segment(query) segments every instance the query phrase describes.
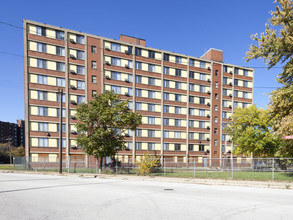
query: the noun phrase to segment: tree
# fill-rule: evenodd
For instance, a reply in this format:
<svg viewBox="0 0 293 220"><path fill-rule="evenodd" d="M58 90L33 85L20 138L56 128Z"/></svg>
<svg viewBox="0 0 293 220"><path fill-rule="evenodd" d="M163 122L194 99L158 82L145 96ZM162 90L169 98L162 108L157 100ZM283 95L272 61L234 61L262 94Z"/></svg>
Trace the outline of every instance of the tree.
<svg viewBox="0 0 293 220"><path fill-rule="evenodd" d="M12 147L11 151L12 156L13 154L13 157L21 157L25 156L25 148L22 146L20 146L16 148L14 147ZM6 151L6 152L9 156L10 152L9 151Z"/></svg>
<svg viewBox="0 0 293 220"><path fill-rule="evenodd" d="M279 136L274 133L271 127L272 125L269 115L267 111L262 109L259 109L254 105L243 109L237 108L232 116L232 124L228 125L228 130L232 137L233 142L235 147L233 152L236 154L240 154L248 156L252 153L257 157L264 157L266 156L273 157L277 151L281 140L280 140Z"/></svg>
<svg viewBox="0 0 293 220"><path fill-rule="evenodd" d="M276 6L276 11L269 12L272 16L266 24L266 30L259 35L255 34L251 36L252 39L258 42L258 46L254 45L250 45L249 50L246 54L246 61L259 58L263 59L267 64L269 69L273 67L280 62L283 64L284 62L283 71L278 75L279 79L279 82L287 84L292 84L293 76L293 14L293 5L292 0L276 0L275 3L277 2L280 4ZM272 27L278 28L280 30L278 32Z"/></svg>
<svg viewBox="0 0 293 220"><path fill-rule="evenodd" d="M138 174L143 176L147 174L150 174L154 169L156 167L159 165L159 160L156 156L147 154L144 154L142 159L139 163L139 161L136 162L140 165L139 166Z"/></svg>
<svg viewBox="0 0 293 220"><path fill-rule="evenodd" d="M77 129L80 134L77 139L77 143L82 146L84 151L88 154L94 156L98 159L100 159L99 171L101 172L104 157L113 156L119 151L125 148L124 135L127 129L135 130L141 123L141 115L135 112L131 112L128 108L128 100L121 101L119 96L111 91L95 96L88 104L84 103L80 104L76 109L76 117L80 122L76 124Z"/></svg>

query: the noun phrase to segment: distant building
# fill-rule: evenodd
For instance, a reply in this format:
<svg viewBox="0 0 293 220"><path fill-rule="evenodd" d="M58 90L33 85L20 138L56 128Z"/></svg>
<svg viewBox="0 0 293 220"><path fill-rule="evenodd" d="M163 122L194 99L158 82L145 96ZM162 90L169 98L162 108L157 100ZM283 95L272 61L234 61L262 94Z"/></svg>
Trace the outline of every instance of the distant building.
<svg viewBox="0 0 293 220"><path fill-rule="evenodd" d="M21 146L25 146L25 125L24 120L17 120L17 123L13 123L0 121L0 143L4 143L8 142L8 138L12 138L12 146L16 147Z"/></svg>

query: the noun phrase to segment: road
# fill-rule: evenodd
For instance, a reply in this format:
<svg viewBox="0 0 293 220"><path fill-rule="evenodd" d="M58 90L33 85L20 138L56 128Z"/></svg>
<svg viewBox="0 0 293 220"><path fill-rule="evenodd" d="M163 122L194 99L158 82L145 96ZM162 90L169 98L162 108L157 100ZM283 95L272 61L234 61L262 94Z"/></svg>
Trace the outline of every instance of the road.
<svg viewBox="0 0 293 220"><path fill-rule="evenodd" d="M89 177L46 175L20 174L10 173L0 173L0 197L1 201L0 212L0 219L98 219L267 219L293 219L293 190L283 189L250 188L246 187L232 186L203 185L168 182L161 182L115 179L105 179Z"/></svg>

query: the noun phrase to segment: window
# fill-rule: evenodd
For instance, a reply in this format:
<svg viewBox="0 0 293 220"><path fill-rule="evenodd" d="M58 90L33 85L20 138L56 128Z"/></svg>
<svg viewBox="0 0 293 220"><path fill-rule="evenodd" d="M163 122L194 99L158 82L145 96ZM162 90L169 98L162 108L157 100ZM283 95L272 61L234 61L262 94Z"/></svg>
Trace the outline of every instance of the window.
<svg viewBox="0 0 293 220"><path fill-rule="evenodd" d="M195 73L192 71L190 71L189 74L189 78L193 78L194 80L195 77Z"/></svg>
<svg viewBox="0 0 293 220"><path fill-rule="evenodd" d="M111 49L112 51L121 52L121 45L116 43L111 43Z"/></svg>
<svg viewBox="0 0 293 220"><path fill-rule="evenodd" d="M36 26L36 34L40 36L46 36L46 28L44 27Z"/></svg>
<svg viewBox="0 0 293 220"><path fill-rule="evenodd" d="M56 78L56 86L65 87L65 79L63 78Z"/></svg>
<svg viewBox="0 0 293 220"><path fill-rule="evenodd" d="M142 81L142 76L136 75L135 77L135 81L136 83L140 83L141 85Z"/></svg>
<svg viewBox="0 0 293 220"><path fill-rule="evenodd" d="M215 88L218 88L218 82L215 82Z"/></svg>
<svg viewBox="0 0 293 220"><path fill-rule="evenodd" d="M204 88L207 88L203 85L200 85L200 91L201 93L205 93L206 89Z"/></svg>
<svg viewBox="0 0 293 220"><path fill-rule="evenodd" d="M193 140L194 138L194 133L193 132L189 132L188 137L188 139Z"/></svg>
<svg viewBox="0 0 293 220"><path fill-rule="evenodd" d="M193 96L189 96L189 103L194 103L194 97Z"/></svg>
<svg viewBox="0 0 293 220"><path fill-rule="evenodd" d="M111 71L111 79L116 80L121 80L121 73L119 72L115 72Z"/></svg>
<svg viewBox="0 0 293 220"><path fill-rule="evenodd" d="M148 80L148 84L151 85L155 85L155 78L153 78L149 77Z"/></svg>
<svg viewBox="0 0 293 220"><path fill-rule="evenodd" d="M48 138L38 138L38 146L41 147L48 147Z"/></svg>
<svg viewBox="0 0 293 220"><path fill-rule="evenodd" d="M59 71L65 72L65 63L57 62L56 63L56 70Z"/></svg>
<svg viewBox="0 0 293 220"><path fill-rule="evenodd" d="M97 77L96 76L92 76L92 83L97 83Z"/></svg>
<svg viewBox="0 0 293 220"><path fill-rule="evenodd" d="M238 97L238 90L234 90L234 96L237 97Z"/></svg>
<svg viewBox="0 0 293 220"><path fill-rule="evenodd" d="M141 48L135 48L135 55L137 56L141 56L141 52L142 52Z"/></svg>
<svg viewBox="0 0 293 220"><path fill-rule="evenodd" d="M137 62L136 60L135 64L135 68L139 70L143 69L142 68L142 63L141 62Z"/></svg>
<svg viewBox="0 0 293 220"><path fill-rule="evenodd" d="M194 84L189 84L189 89L190 91L194 91Z"/></svg>
<svg viewBox="0 0 293 220"><path fill-rule="evenodd" d="M148 143L148 150L155 150L155 143Z"/></svg>
<svg viewBox="0 0 293 220"><path fill-rule="evenodd" d="M128 68L133 68L133 61L129 60L128 61Z"/></svg>
<svg viewBox="0 0 293 220"><path fill-rule="evenodd" d="M182 62L182 58L178 56L175 57L175 62L179 64L183 63Z"/></svg>
<svg viewBox="0 0 293 220"><path fill-rule="evenodd" d="M205 116L205 110L203 109L199 109L199 116Z"/></svg>
<svg viewBox="0 0 293 220"><path fill-rule="evenodd" d="M84 51L80 51L78 50L76 51L77 59L82 60L84 60Z"/></svg>
<svg viewBox="0 0 293 220"><path fill-rule="evenodd" d="M133 109L133 102L131 101L128 102L128 107L129 109Z"/></svg>
<svg viewBox="0 0 293 220"><path fill-rule="evenodd" d="M194 147L194 145L193 144L189 144L188 146L188 150L191 151L193 151Z"/></svg>
<svg viewBox="0 0 293 220"><path fill-rule="evenodd" d="M84 44L84 36L78 35L76 35L76 40L78 44Z"/></svg>
<svg viewBox="0 0 293 220"><path fill-rule="evenodd" d="M155 130L148 130L148 137L155 137Z"/></svg>
<svg viewBox="0 0 293 220"><path fill-rule="evenodd" d="M223 110L222 114L222 118L226 119L227 117L227 112L224 112Z"/></svg>
<svg viewBox="0 0 293 220"><path fill-rule="evenodd" d="M181 114L181 107L177 107L176 105L175 110L175 114Z"/></svg>
<svg viewBox="0 0 293 220"><path fill-rule="evenodd" d="M135 105L135 110L141 110L142 108L142 103L140 102L136 102Z"/></svg>
<svg viewBox="0 0 293 220"><path fill-rule="evenodd" d="M163 96L163 100L169 100L169 93L165 93L164 91Z"/></svg>
<svg viewBox="0 0 293 220"><path fill-rule="evenodd" d="M128 80L129 82L133 82L133 78L132 74L128 74Z"/></svg>
<svg viewBox="0 0 293 220"><path fill-rule="evenodd" d="M121 87L119 86L115 86L111 85L111 90L116 94L121 94Z"/></svg>
<svg viewBox="0 0 293 220"><path fill-rule="evenodd" d="M206 74L200 73L200 80L201 80L205 81L206 79Z"/></svg>
<svg viewBox="0 0 293 220"><path fill-rule="evenodd" d="M217 134L218 133L218 129L216 128L214 128L214 134Z"/></svg>
<svg viewBox="0 0 293 220"><path fill-rule="evenodd" d="M237 108L238 106L238 102L235 101L233 105L234 108Z"/></svg>
<svg viewBox="0 0 293 220"><path fill-rule="evenodd" d="M175 69L175 76L177 76L181 77L181 69Z"/></svg>
<svg viewBox="0 0 293 220"><path fill-rule="evenodd" d="M65 32L61 31L56 30L55 32L56 36L56 39L63 40L64 40L64 33Z"/></svg>
<svg viewBox="0 0 293 220"><path fill-rule="evenodd" d="M142 146L142 143L140 142L136 142L135 145L136 150L141 150Z"/></svg>
<svg viewBox="0 0 293 220"><path fill-rule="evenodd" d="M66 109L62 108L62 117L66 117ZM61 116L60 115L60 110L58 107L57 112L57 117Z"/></svg>
<svg viewBox="0 0 293 220"><path fill-rule="evenodd" d="M153 117L148 117L148 124L155 124L155 118Z"/></svg>
<svg viewBox="0 0 293 220"><path fill-rule="evenodd" d="M97 94L97 90L92 90L92 97L95 97Z"/></svg>
<svg viewBox="0 0 293 220"><path fill-rule="evenodd" d="M77 102L78 104L86 102L85 101L85 96L77 95Z"/></svg>
<svg viewBox="0 0 293 220"><path fill-rule="evenodd" d="M135 134L137 137L141 137L142 135L142 130L140 129L136 129Z"/></svg>
<svg viewBox="0 0 293 220"><path fill-rule="evenodd" d="M242 108L246 108L247 107L247 103L242 103Z"/></svg>
<svg viewBox="0 0 293 220"><path fill-rule="evenodd" d="M163 149L164 151L168 151L169 149L169 143L163 143Z"/></svg>
<svg viewBox="0 0 293 220"><path fill-rule="evenodd" d="M96 69L97 69L96 61L91 61L91 68Z"/></svg>
<svg viewBox="0 0 293 220"><path fill-rule="evenodd" d="M163 112L165 113L169 113L169 106L165 105L163 107Z"/></svg>
<svg viewBox="0 0 293 220"><path fill-rule="evenodd" d="M131 150L133 149L133 143L132 142L128 142L127 146L128 144L127 148L128 147L129 150Z"/></svg>
<svg viewBox="0 0 293 220"><path fill-rule="evenodd" d="M228 84L228 78L227 77L223 77L223 84Z"/></svg>
<svg viewBox="0 0 293 220"><path fill-rule="evenodd" d="M174 131L174 138L180 139L181 137L181 131Z"/></svg>
<svg viewBox="0 0 293 220"><path fill-rule="evenodd" d="M163 82L163 86L167 88L169 88L170 81L168 80L164 80Z"/></svg>
<svg viewBox="0 0 293 220"><path fill-rule="evenodd" d="M223 89L223 95L226 96L227 96L227 89Z"/></svg>
<svg viewBox="0 0 293 220"><path fill-rule="evenodd" d="M234 85L237 86L238 86L238 79L234 79Z"/></svg>
<svg viewBox="0 0 293 220"><path fill-rule="evenodd" d="M214 146L217 146L217 140L214 140Z"/></svg>
<svg viewBox="0 0 293 220"><path fill-rule="evenodd" d="M111 57L111 64L117 66L121 66L121 59L119 58Z"/></svg>
<svg viewBox="0 0 293 220"><path fill-rule="evenodd" d="M181 119L175 119L175 126L176 126L180 127L181 125ZM180 114L179 112L178 114Z"/></svg>
<svg viewBox="0 0 293 220"><path fill-rule="evenodd" d="M215 105L215 111L218 111L218 105Z"/></svg>
<svg viewBox="0 0 293 220"><path fill-rule="evenodd" d="M234 70L234 74L238 75L239 73L239 68L236 68L235 66Z"/></svg>
<svg viewBox="0 0 293 220"><path fill-rule="evenodd" d="M218 70L215 70L215 76L218 76Z"/></svg>
<svg viewBox="0 0 293 220"><path fill-rule="evenodd" d="M243 98L248 98L248 93L247 92L243 92Z"/></svg>
<svg viewBox="0 0 293 220"><path fill-rule="evenodd" d="M200 61L200 68L204 68L205 70L206 66L206 63L204 61Z"/></svg>
<svg viewBox="0 0 293 220"><path fill-rule="evenodd" d="M228 70L227 66L223 66L223 72L226 72L227 74Z"/></svg>
<svg viewBox="0 0 293 220"><path fill-rule="evenodd" d="M66 124L62 124L62 132L66 132ZM61 131L60 130L60 124L57 124L57 132Z"/></svg>
<svg viewBox="0 0 293 220"><path fill-rule="evenodd" d="M39 75L38 74L37 79L38 83L41 84L47 84L47 76Z"/></svg>
<svg viewBox="0 0 293 220"><path fill-rule="evenodd" d="M127 50L129 54L132 54L132 47L130 46L128 46L128 50Z"/></svg>
<svg viewBox="0 0 293 220"><path fill-rule="evenodd" d="M96 48L97 50L96 46L91 46L91 52L92 54L96 54L97 52Z"/></svg>
<svg viewBox="0 0 293 220"><path fill-rule="evenodd" d="M38 91L38 100L45 100L49 99L47 98L48 94L48 92L44 91Z"/></svg>
<svg viewBox="0 0 293 220"><path fill-rule="evenodd" d="M181 99L181 95L179 94L175 94L175 101L179 101L180 103Z"/></svg>
<svg viewBox="0 0 293 220"><path fill-rule="evenodd" d="M133 96L133 88L128 88L128 94L129 96Z"/></svg>
<svg viewBox="0 0 293 220"><path fill-rule="evenodd" d="M169 67L164 67L163 69L163 73L167 75L169 75Z"/></svg>
<svg viewBox="0 0 293 220"><path fill-rule="evenodd" d="M189 61L189 65L191 66L195 66L195 60L191 59Z"/></svg>
<svg viewBox="0 0 293 220"><path fill-rule="evenodd" d="M205 128L205 122L203 121L199 121L199 128Z"/></svg>
<svg viewBox="0 0 293 220"><path fill-rule="evenodd" d="M248 70L243 70L243 74L244 76L248 76Z"/></svg>
<svg viewBox="0 0 293 220"><path fill-rule="evenodd" d="M141 89L137 89L135 90L135 94L137 97L141 97L142 95L142 90Z"/></svg>
<svg viewBox="0 0 293 220"><path fill-rule="evenodd" d="M155 98L155 91L148 91L148 98Z"/></svg>
<svg viewBox="0 0 293 220"><path fill-rule="evenodd" d="M85 88L85 83L86 82L77 80L76 83L77 81L77 89L80 89L84 90Z"/></svg>
<svg viewBox="0 0 293 220"><path fill-rule="evenodd" d="M38 122L38 131L48 131L48 123L44 122Z"/></svg>
<svg viewBox="0 0 293 220"><path fill-rule="evenodd" d="M204 140L205 138L205 134L203 133L199 133L199 140Z"/></svg>
<svg viewBox="0 0 293 220"><path fill-rule="evenodd" d="M204 97L200 97L199 100L199 104L203 104L204 106L205 102L205 98Z"/></svg>
<svg viewBox="0 0 293 220"><path fill-rule="evenodd" d="M168 126L169 124L169 118L164 118L163 121L163 125L164 125Z"/></svg>
<svg viewBox="0 0 293 220"><path fill-rule="evenodd" d="M155 72L155 65L151 64L148 64L148 71L151 72Z"/></svg>
<svg viewBox="0 0 293 220"><path fill-rule="evenodd" d="M218 100L218 95L219 94L215 93L215 99Z"/></svg>
<svg viewBox="0 0 293 220"><path fill-rule="evenodd" d="M148 104L148 111L154 112L155 110L155 104Z"/></svg>
<svg viewBox="0 0 293 220"><path fill-rule="evenodd" d="M215 117L214 120L215 123L218 123L218 117Z"/></svg>
<svg viewBox="0 0 293 220"><path fill-rule="evenodd" d="M37 59L37 67L40 68L46 69L47 67L47 61L43 59Z"/></svg>
<svg viewBox="0 0 293 220"><path fill-rule="evenodd" d="M247 81L243 81L243 87L248 87L248 82Z"/></svg>
<svg viewBox="0 0 293 220"><path fill-rule="evenodd" d="M38 115L41 116L48 116L48 107L38 107Z"/></svg>
<svg viewBox="0 0 293 220"><path fill-rule="evenodd" d="M38 41L37 46L37 51L39 52L46 53L47 51L47 49L46 44L42 43L39 43Z"/></svg>
<svg viewBox="0 0 293 220"><path fill-rule="evenodd" d="M175 144L175 151L180 151L181 149L181 144Z"/></svg>
<svg viewBox="0 0 293 220"><path fill-rule="evenodd" d="M199 151L205 151L204 146L205 145L199 145Z"/></svg>
<svg viewBox="0 0 293 220"><path fill-rule="evenodd" d="M189 115L194 115L194 109L193 108L189 108Z"/></svg>
<svg viewBox="0 0 293 220"><path fill-rule="evenodd" d="M164 61L169 61L169 54L164 54Z"/></svg>
<svg viewBox="0 0 293 220"><path fill-rule="evenodd" d="M65 48L57 46L56 47L56 55L63 56L65 56Z"/></svg>
<svg viewBox="0 0 293 220"><path fill-rule="evenodd" d="M181 82L175 82L175 88L177 89L181 89Z"/></svg>
<svg viewBox="0 0 293 220"><path fill-rule="evenodd" d="M148 57L151 58L155 58L155 52L153 51L148 51Z"/></svg>
<svg viewBox="0 0 293 220"><path fill-rule="evenodd" d="M194 121L193 120L189 120L188 126L192 128L194 127Z"/></svg>
<svg viewBox="0 0 293 220"><path fill-rule="evenodd" d="M223 107L227 107L228 105L228 104L227 100L223 100Z"/></svg>

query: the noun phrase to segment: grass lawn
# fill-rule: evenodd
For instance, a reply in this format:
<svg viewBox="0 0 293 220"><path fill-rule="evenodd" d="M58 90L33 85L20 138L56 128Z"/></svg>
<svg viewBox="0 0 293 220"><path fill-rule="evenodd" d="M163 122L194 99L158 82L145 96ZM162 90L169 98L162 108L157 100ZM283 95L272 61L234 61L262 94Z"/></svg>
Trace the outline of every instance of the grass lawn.
<svg viewBox="0 0 293 220"><path fill-rule="evenodd" d="M13 164L0 164L0 170L13 170L14 168Z"/></svg>

